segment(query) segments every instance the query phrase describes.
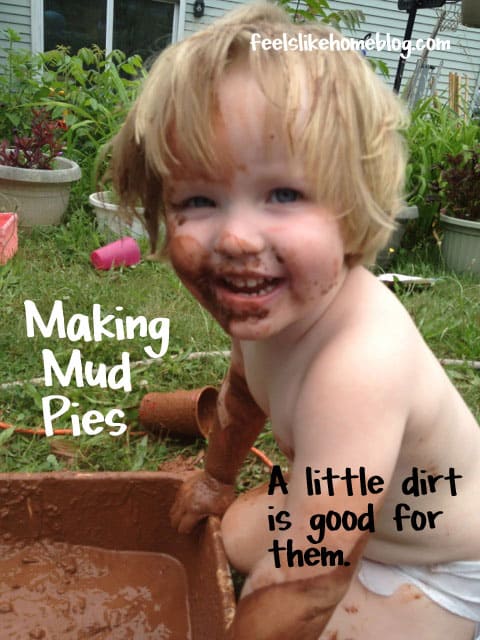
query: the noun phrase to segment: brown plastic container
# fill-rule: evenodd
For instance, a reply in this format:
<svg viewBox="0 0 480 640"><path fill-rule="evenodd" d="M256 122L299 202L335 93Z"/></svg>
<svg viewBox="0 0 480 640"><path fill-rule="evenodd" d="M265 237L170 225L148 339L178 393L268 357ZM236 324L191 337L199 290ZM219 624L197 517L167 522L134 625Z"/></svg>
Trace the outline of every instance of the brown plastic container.
<svg viewBox="0 0 480 640"><path fill-rule="evenodd" d="M139 409L139 421L142 426L153 432L165 431L189 437L207 436L213 425L216 413L216 405L218 393L217 389L211 386L206 386L202 388L191 390L178 390L171 392L152 392L147 394L142 398Z"/></svg>
<svg viewBox="0 0 480 640"><path fill-rule="evenodd" d="M0 474L0 543L14 544L19 541L30 542L42 539L113 550L158 552L172 556L182 563L187 576L188 594L192 640L224 640L227 628L234 615L235 602L230 573L221 542L218 519L211 518L189 535L180 535L170 527L168 514L181 480L177 475L158 472L119 472L79 473L66 473ZM0 557L0 575L4 574Z"/></svg>

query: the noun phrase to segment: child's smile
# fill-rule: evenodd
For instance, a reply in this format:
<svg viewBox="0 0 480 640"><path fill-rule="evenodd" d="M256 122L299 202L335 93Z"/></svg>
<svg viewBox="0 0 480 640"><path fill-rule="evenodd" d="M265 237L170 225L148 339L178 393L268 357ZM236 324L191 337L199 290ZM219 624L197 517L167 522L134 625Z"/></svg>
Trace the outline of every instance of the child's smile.
<svg viewBox="0 0 480 640"><path fill-rule="evenodd" d="M300 158L291 158L274 123L267 123L265 99L258 86L245 70L237 70L226 77L220 88L219 96L223 125L217 127L218 155L230 159L223 174L210 180L194 177L169 179L166 185L167 200L166 204L170 259L183 282L231 335L240 339L260 339L269 337L300 321L299 329L305 330L326 308L342 283L345 275L343 242L337 221L330 211L314 201Z"/></svg>

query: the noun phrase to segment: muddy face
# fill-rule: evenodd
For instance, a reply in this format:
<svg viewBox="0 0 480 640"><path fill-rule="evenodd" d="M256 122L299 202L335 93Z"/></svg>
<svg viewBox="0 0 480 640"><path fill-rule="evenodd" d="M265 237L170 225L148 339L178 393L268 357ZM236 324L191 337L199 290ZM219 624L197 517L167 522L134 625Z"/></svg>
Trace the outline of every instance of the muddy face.
<svg viewBox="0 0 480 640"><path fill-rule="evenodd" d="M225 331L230 332L230 325L234 320L243 321L265 318L268 314L267 309L259 309L255 302L246 300L240 309L231 308L218 299L216 292L217 288L222 286L225 282L224 277L229 272L228 265L218 268L212 267L210 255L200 244L196 239L190 236L178 235L173 232L168 246L170 259L177 273L184 284L196 298L213 316L219 323Z"/></svg>
<svg viewBox="0 0 480 640"><path fill-rule="evenodd" d="M229 74L220 86L219 101L221 114L216 139L218 156L229 158L228 168L214 178L205 179L201 169L197 176L177 177L167 180L168 201L166 207L170 259L184 284L230 335L243 340L269 338L296 324L302 332L322 314L334 298L342 283L346 273L342 235L334 214L314 200L311 186L305 175L301 159L290 154L288 144L278 135L273 135L267 117L268 111L264 95L246 70L237 69ZM239 104L238 94L249 96Z"/></svg>

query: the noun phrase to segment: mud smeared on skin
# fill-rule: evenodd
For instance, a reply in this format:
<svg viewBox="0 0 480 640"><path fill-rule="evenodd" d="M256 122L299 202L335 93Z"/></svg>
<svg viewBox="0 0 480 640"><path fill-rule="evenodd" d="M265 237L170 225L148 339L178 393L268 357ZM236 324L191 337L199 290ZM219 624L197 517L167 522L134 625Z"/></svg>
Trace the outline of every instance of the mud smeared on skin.
<svg viewBox="0 0 480 640"><path fill-rule="evenodd" d="M351 605L349 606L345 606L343 607L346 612L350 614L354 614L358 613L358 607L355 606L355 605Z"/></svg>
<svg viewBox="0 0 480 640"><path fill-rule="evenodd" d="M239 467L243 461L253 442L265 423L266 415L258 406L252 397L244 378L231 367L223 384L217 402L217 420L211 433L205 468L208 473L224 483L233 484ZM226 450L231 451L229 463L226 465L225 454Z"/></svg>
<svg viewBox="0 0 480 640"><path fill-rule="evenodd" d="M211 266L211 254L203 249L199 242L191 236L180 235L172 238L169 244L169 254L173 265L178 275L187 287L199 301L212 315L228 333L231 321L238 321L250 319L263 319L269 314L267 309L258 309L258 305L253 299L250 303L247 299L244 304L244 309L240 312L236 312L229 308L224 306L217 300L212 284L224 275L232 275L233 269L225 265L213 271ZM248 254L252 247L233 236L239 250ZM257 268L260 262L258 257L253 257L249 263L251 269Z"/></svg>
<svg viewBox="0 0 480 640"><path fill-rule="evenodd" d="M80 640L94 638L98 640L186 640L191 638L185 571L180 563L169 555L147 552L115 551L43 540L34 543L0 544L0 635L3 640Z"/></svg>
<svg viewBox="0 0 480 640"><path fill-rule="evenodd" d="M315 577L265 586L256 590L240 600L231 635L232 640L245 640L252 637L252 629L256 630L254 635L270 640L290 640L294 638L301 638L305 640L317 640L333 614L336 607L346 593L368 538L365 536L358 541L348 557L349 565L335 567L331 572Z"/></svg>
<svg viewBox="0 0 480 640"><path fill-rule="evenodd" d="M234 234L230 233L226 233L222 238L222 246L228 247L230 256L247 256L257 253L256 247L247 241L240 238Z"/></svg>
<svg viewBox="0 0 480 640"><path fill-rule="evenodd" d="M182 226L186 221L186 216L180 213L176 213L175 216L175 221L178 226Z"/></svg>

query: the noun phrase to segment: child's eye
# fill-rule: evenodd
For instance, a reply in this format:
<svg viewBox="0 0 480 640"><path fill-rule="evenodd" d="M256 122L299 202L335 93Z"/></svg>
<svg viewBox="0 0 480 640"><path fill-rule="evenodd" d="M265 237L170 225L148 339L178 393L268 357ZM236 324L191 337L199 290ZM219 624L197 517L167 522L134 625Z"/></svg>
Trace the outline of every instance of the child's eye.
<svg viewBox="0 0 480 640"><path fill-rule="evenodd" d="M196 208L215 207L215 202L207 197L199 195L200 196L194 196L187 199L181 203L181 208Z"/></svg>
<svg viewBox="0 0 480 640"><path fill-rule="evenodd" d="M291 188L281 187L283 188L277 188L271 191L269 195L270 201L276 203L289 203L294 202L302 198L302 194L298 191Z"/></svg>

